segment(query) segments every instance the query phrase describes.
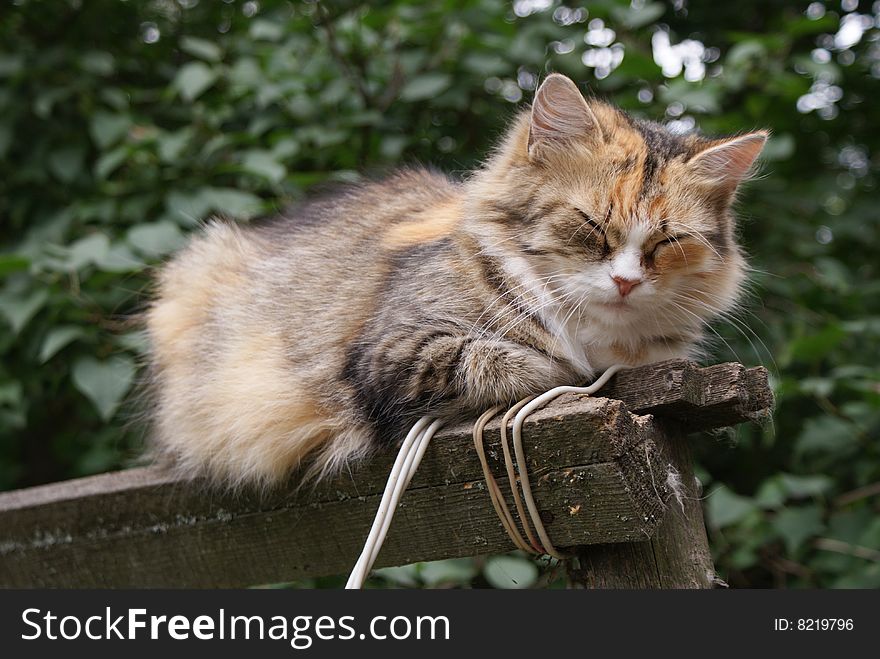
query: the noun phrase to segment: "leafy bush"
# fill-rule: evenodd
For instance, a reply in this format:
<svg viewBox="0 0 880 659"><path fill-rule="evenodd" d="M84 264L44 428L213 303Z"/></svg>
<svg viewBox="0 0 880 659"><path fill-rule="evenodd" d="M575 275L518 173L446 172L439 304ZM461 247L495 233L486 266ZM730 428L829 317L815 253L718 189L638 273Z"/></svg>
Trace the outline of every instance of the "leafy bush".
<svg viewBox="0 0 880 659"><path fill-rule="evenodd" d="M319 182L351 178L404 162L431 162L457 173L474 165L546 70L562 71L635 113L720 133L766 126L774 130L761 179L752 185L741 203L743 241L754 258L753 293L744 314L717 325L717 357L770 366L779 404L771 425L737 429L735 440L696 439L707 495L706 508L718 570L733 586L880 586L878 339L880 324L876 253L880 244L876 191L879 56L877 16L847 0L841 9L820 3L675 3L605 0L579 10L548 0L355 3L89 0L53 3L22 0L0 18L0 489L104 471L125 464L142 431L133 407L123 404L137 378L144 339L131 319L147 300L150 267L172 251L212 212L245 220L275 209ZM439 572L455 582L502 585L505 562L495 560L482 573L459 562L412 573L428 585Z"/></svg>

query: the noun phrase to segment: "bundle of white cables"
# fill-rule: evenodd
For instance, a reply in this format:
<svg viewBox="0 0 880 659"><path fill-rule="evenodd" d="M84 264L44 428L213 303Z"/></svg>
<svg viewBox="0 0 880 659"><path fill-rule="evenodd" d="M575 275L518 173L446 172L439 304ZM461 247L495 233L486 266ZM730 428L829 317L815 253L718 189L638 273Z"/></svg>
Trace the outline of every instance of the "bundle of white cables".
<svg viewBox="0 0 880 659"><path fill-rule="evenodd" d="M506 530L516 545L527 551L559 557L541 521L528 478L522 438L522 425L530 414L564 393L591 395L600 389L617 372L626 366L618 364L610 367L592 384L586 387L562 386L550 390L536 397L529 397L518 403L506 414L502 422L503 447L512 489L519 514L529 540L528 545L517 532L511 515L488 467L482 447L482 428L502 408L493 408L481 416L474 428L475 441L493 504ZM442 425L442 421L425 415L413 426L402 444L390 474L377 513L361 554L346 584L346 589L357 589L361 588L378 556L403 493L412 479L432 438ZM512 413L516 415L513 422L512 433L520 484L528 512L540 540L533 537L518 495L514 487L513 466L504 432L508 420Z"/></svg>

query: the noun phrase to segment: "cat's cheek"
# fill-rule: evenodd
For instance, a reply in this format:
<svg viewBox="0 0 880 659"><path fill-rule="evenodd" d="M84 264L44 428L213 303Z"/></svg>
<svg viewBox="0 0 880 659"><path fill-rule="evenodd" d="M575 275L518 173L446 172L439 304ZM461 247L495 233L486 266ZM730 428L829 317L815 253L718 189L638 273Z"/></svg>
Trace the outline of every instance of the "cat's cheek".
<svg viewBox="0 0 880 659"><path fill-rule="evenodd" d="M735 305L740 293L744 277L742 268L727 267L723 269L698 273L693 276L693 294L695 298L702 301L715 309L724 310Z"/></svg>
<svg viewBox="0 0 880 659"><path fill-rule="evenodd" d="M667 245L659 249L653 260L653 267L657 274L661 276L667 274L689 270L702 267L711 256L711 252L703 244L687 242Z"/></svg>

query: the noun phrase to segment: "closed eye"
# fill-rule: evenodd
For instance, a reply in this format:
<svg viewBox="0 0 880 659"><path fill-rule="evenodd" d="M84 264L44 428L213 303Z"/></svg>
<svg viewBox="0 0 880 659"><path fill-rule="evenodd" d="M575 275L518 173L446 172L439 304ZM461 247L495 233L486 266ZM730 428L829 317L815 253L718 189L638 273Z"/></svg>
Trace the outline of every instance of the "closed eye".
<svg viewBox="0 0 880 659"><path fill-rule="evenodd" d="M607 239L605 231L602 227L591 218L588 214L581 210L577 209L586 224L590 226L592 230L589 235L595 235L602 241L602 255L607 256L610 252L610 248Z"/></svg>
<svg viewBox="0 0 880 659"><path fill-rule="evenodd" d="M683 234L679 235L670 236L656 243L653 247L649 255L652 256L656 253L657 249L664 245L670 245L674 243L678 243L681 239L685 238L690 234Z"/></svg>
<svg viewBox="0 0 880 659"><path fill-rule="evenodd" d="M587 224L592 228L594 233L596 233L604 239L605 237L605 232L603 228L597 223L586 213L578 208L578 211Z"/></svg>

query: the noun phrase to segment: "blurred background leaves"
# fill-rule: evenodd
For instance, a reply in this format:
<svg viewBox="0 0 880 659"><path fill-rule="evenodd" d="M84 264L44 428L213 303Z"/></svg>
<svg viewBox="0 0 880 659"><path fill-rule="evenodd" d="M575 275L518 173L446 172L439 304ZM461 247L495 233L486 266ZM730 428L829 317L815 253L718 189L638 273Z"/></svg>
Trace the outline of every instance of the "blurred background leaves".
<svg viewBox="0 0 880 659"><path fill-rule="evenodd" d="M602 0L579 6L552 0L475 0L356 2L124 0L16 0L0 15L0 490L42 483L123 466L136 449L144 427L132 398L145 343L134 318L148 300L150 268L178 247L202 219L219 212L242 221L273 211L316 184L381 172L400 163L433 163L456 175L473 168L547 71L561 71L638 115L665 120L672 129L725 133L767 126L774 136L765 153L763 173L740 200L741 234L754 268L744 310L714 326L714 358L769 366L779 404L771 423L695 440L718 573L734 587L880 587L880 430L878 220L880 5L863 2L665 2ZM372 585L530 587L560 583L555 571L516 555L379 570ZM302 585L334 585L332 578Z"/></svg>

